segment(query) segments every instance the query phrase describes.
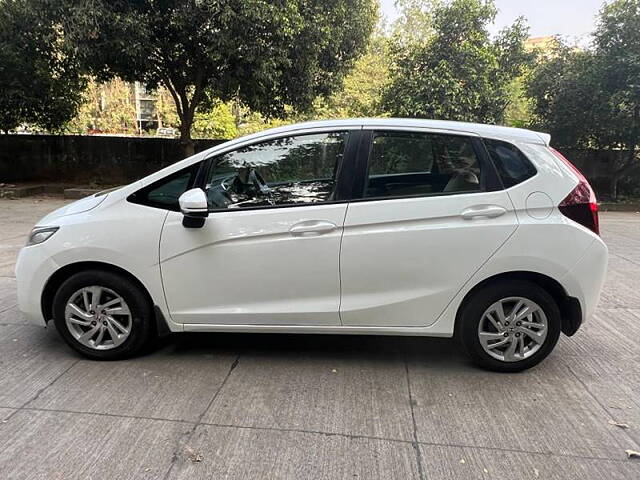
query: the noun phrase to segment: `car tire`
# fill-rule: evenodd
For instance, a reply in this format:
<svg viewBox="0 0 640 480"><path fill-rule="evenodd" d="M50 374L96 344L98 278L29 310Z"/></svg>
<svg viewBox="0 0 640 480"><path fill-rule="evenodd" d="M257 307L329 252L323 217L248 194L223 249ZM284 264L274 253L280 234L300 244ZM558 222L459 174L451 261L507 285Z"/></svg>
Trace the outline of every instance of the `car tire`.
<svg viewBox="0 0 640 480"><path fill-rule="evenodd" d="M100 360L116 360L130 357L140 352L155 336L152 307L147 295L136 283L124 276L113 272L97 270L76 273L63 282L54 296L53 305L53 315L56 328L64 340L75 350L88 358Z"/></svg>
<svg viewBox="0 0 640 480"><path fill-rule="evenodd" d="M557 343L561 330L561 317L559 309L553 297L544 289L535 283L520 280L500 281L482 287L471 294L459 311L457 332L466 351L474 363L486 369L501 372L519 372L535 366L548 356ZM504 318L500 322L500 312ZM511 352L510 347L516 349Z"/></svg>

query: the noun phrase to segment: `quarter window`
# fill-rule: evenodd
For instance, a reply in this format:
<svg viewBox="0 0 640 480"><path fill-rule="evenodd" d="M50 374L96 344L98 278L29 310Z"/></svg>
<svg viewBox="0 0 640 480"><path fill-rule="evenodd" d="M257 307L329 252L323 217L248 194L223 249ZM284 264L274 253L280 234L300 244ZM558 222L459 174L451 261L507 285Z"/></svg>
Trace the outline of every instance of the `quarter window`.
<svg viewBox="0 0 640 480"><path fill-rule="evenodd" d="M174 173L137 192L130 197L130 201L141 204L174 211L180 211L178 199L193 183L195 175L200 165L199 163Z"/></svg>
<svg viewBox="0 0 640 480"><path fill-rule="evenodd" d="M375 134L370 155L365 197L397 197L472 192L481 191L481 167L470 139L462 136L401 132L380 132Z"/></svg>
<svg viewBox="0 0 640 480"><path fill-rule="evenodd" d="M334 198L336 186L336 176L343 157L348 134L344 132L334 132L286 137L251 145L222 155L213 159L206 187L208 201L210 209L262 207L320 203L330 201Z"/></svg>
<svg viewBox="0 0 640 480"><path fill-rule="evenodd" d="M535 168L517 147L507 142L497 140L485 139L484 142L491 157L494 163L505 188L508 188L522 182L536 174Z"/></svg>

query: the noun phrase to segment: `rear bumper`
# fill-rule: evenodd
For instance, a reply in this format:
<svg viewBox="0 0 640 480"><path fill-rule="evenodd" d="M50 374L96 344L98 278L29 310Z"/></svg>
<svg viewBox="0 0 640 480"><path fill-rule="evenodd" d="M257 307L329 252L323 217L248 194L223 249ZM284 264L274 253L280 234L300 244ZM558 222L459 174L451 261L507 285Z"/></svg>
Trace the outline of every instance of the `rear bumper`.
<svg viewBox="0 0 640 480"><path fill-rule="evenodd" d="M560 283L565 286L568 296L576 298L579 301L582 312L581 324L585 322L593 315L597 306L605 279L608 261L608 249L602 240L598 236L587 249L584 254L572 269L562 278Z"/></svg>

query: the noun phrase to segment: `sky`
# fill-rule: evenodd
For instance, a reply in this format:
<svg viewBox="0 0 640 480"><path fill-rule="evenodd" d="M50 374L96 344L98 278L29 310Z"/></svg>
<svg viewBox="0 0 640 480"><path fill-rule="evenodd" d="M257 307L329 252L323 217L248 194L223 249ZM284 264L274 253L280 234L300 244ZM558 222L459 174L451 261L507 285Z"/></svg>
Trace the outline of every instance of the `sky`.
<svg viewBox="0 0 640 480"><path fill-rule="evenodd" d="M588 42L590 33L595 28L595 18L605 0L494 0L499 12L495 24L490 31L494 33L509 25L519 16L524 16L527 20L530 30L530 37L557 35L565 37L568 41L583 44ZM395 0L380 0L383 14L391 21L398 16L395 7Z"/></svg>

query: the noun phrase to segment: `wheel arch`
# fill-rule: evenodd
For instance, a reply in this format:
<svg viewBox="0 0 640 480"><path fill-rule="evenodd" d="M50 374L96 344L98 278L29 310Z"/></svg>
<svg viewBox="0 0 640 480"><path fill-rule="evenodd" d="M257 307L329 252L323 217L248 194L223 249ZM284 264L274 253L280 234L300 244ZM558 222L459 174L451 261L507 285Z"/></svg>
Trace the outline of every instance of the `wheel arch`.
<svg viewBox="0 0 640 480"><path fill-rule="evenodd" d="M531 282L536 284L549 293L557 304L560 311L562 324L561 329L565 335L571 336L576 333L582 322L582 309L579 300L573 297L569 296L564 287L556 280L542 273L530 271L511 271L497 274L484 279L477 284L466 293L458 308L456 315L454 334L457 335L458 331L459 319L460 313L466 303L477 291L490 284L500 281L518 280Z"/></svg>
<svg viewBox="0 0 640 480"><path fill-rule="evenodd" d="M62 283L75 274L83 271L92 270L101 270L119 274L127 278L139 287L145 296L155 314L156 326L157 332L162 333L168 329L166 322L159 308L155 305L151 295L148 289L135 275L121 267L106 262L94 261L83 261L69 264L62 267L54 272L46 282L41 298L41 307L43 316L46 322L53 318L53 301L55 295Z"/></svg>

